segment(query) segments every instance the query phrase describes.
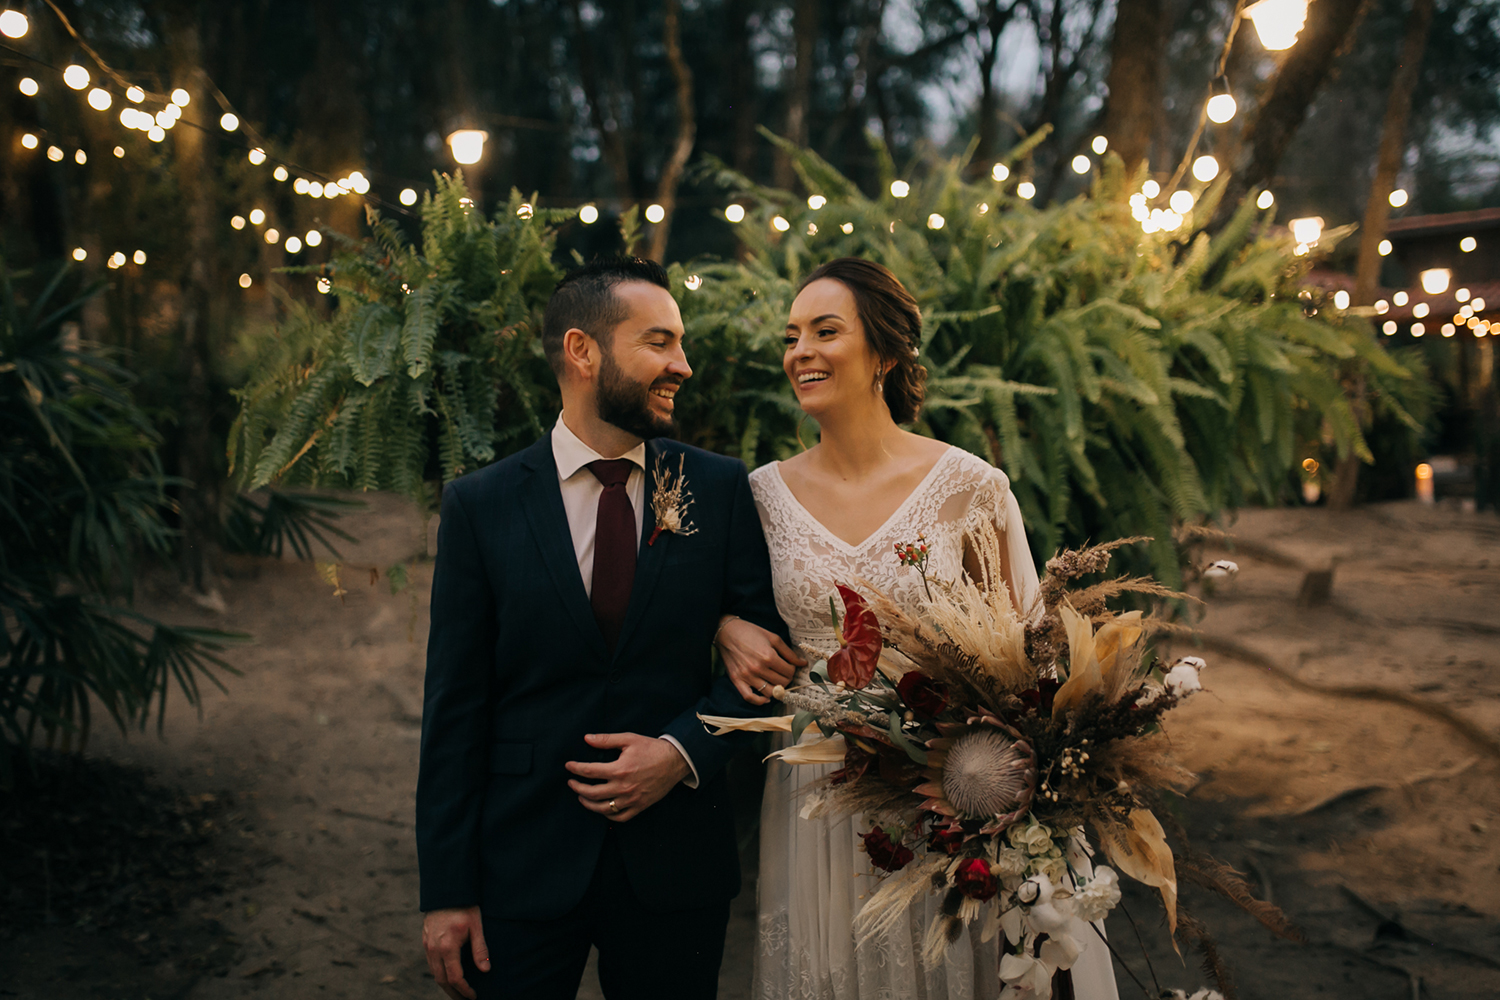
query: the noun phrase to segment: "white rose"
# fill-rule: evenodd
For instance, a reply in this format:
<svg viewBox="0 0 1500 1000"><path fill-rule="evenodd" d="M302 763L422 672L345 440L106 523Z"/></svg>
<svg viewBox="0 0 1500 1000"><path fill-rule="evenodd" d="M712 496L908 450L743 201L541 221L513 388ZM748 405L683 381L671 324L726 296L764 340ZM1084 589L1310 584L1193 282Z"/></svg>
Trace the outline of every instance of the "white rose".
<svg viewBox="0 0 1500 1000"><path fill-rule="evenodd" d="M1094 870L1093 877L1082 887L1074 891L1073 900L1075 911L1080 918L1090 922L1103 919L1110 910L1119 903L1121 896L1118 874L1108 866L1101 865Z"/></svg>

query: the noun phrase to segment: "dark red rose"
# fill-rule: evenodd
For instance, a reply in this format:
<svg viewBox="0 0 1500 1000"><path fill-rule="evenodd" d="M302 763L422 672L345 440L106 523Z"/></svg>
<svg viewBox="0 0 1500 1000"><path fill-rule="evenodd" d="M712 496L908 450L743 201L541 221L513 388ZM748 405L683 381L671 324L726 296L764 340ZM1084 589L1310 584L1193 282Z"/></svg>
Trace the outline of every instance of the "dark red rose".
<svg viewBox="0 0 1500 1000"><path fill-rule="evenodd" d="M917 670L912 670L903 675L897 685L898 693L906 704L917 715L927 719L933 719L950 706L951 700L948 688L941 682L929 677Z"/></svg>
<svg viewBox="0 0 1500 1000"><path fill-rule="evenodd" d="M955 875L955 887L965 895L980 902L986 901L994 897L998 890L997 880L991 875L988 862L979 858L973 858L961 863Z"/></svg>
<svg viewBox="0 0 1500 1000"><path fill-rule="evenodd" d="M893 842L885 831L881 827L877 826L863 836L866 852L875 866L890 872L900 871L915 858L913 852L898 842Z"/></svg>
<svg viewBox="0 0 1500 1000"><path fill-rule="evenodd" d="M961 849L964 839L962 831L955 829L937 828L932 831L928 841L928 851L943 853L951 857Z"/></svg>

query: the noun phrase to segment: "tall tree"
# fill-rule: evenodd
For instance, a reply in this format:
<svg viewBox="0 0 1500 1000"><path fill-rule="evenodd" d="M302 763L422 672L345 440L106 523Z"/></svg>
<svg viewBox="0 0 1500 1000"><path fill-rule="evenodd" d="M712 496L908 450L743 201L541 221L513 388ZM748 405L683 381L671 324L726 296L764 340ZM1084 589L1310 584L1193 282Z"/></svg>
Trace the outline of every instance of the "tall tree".
<svg viewBox="0 0 1500 1000"><path fill-rule="evenodd" d="M814 65L818 35L819 0L795 0L793 17L794 63L791 83L788 94L784 136L799 146L808 145L810 108ZM779 150L775 160L773 183L779 188L791 188L795 176L790 156Z"/></svg>
<svg viewBox="0 0 1500 1000"><path fill-rule="evenodd" d="M1110 67L1107 78L1108 94L1103 129L1111 148L1121 157L1128 172L1132 172L1148 156L1161 102L1167 30L1163 0L1119 0L1110 47Z"/></svg>
<svg viewBox="0 0 1500 1000"><path fill-rule="evenodd" d="M649 251L651 259L661 262L665 260L666 249L677 201L677 191L684 169L693 150L696 133L696 122L693 94L693 76L683 56L681 37L681 15L680 0L665 0L664 37L666 56L675 85L677 121L677 132L672 151L662 169L658 183L657 202L664 210L663 219L653 227Z"/></svg>

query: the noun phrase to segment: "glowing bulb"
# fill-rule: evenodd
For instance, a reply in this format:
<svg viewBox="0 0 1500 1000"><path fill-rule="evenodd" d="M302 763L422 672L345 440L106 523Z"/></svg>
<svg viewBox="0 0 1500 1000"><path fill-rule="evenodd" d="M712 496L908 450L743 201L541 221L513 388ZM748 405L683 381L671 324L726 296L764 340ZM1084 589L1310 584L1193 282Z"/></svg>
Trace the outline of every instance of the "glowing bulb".
<svg viewBox="0 0 1500 1000"><path fill-rule="evenodd" d="M90 83L90 75L87 69L77 64L72 64L65 68L63 78L66 85L75 90L83 90Z"/></svg>
<svg viewBox="0 0 1500 1000"><path fill-rule="evenodd" d="M1108 139L1103 135L1096 135L1091 142L1091 148L1096 155L1102 155L1108 150Z"/></svg>
<svg viewBox="0 0 1500 1000"><path fill-rule="evenodd" d="M813 236L817 235L819 231L817 225L814 223L808 223L806 234L809 236Z"/></svg>
<svg viewBox="0 0 1500 1000"><path fill-rule="evenodd" d="M1471 301L1471 305L1475 312L1481 312L1485 310L1485 300L1480 297L1474 297Z"/></svg>
<svg viewBox="0 0 1500 1000"><path fill-rule="evenodd" d="M1016 194L1024 200L1030 200L1036 195L1036 187L1031 181L1023 181L1017 185Z"/></svg>
<svg viewBox="0 0 1500 1000"><path fill-rule="evenodd" d="M147 254L142 250L136 250L133 255L133 260L136 265L145 265L147 261Z"/></svg>
<svg viewBox="0 0 1500 1000"><path fill-rule="evenodd" d="M904 198L909 195L910 189L909 184L903 180L898 180L892 181L889 189L892 196L896 198Z"/></svg>
<svg viewBox="0 0 1500 1000"><path fill-rule="evenodd" d="M1458 316L1465 320L1474 317L1474 308L1470 305L1465 305L1460 310Z"/></svg>
<svg viewBox="0 0 1500 1000"><path fill-rule="evenodd" d="M684 280L684 285L690 291L697 291L701 286L704 280L698 275L695 274L687 276Z"/></svg>
<svg viewBox="0 0 1500 1000"><path fill-rule="evenodd" d="M1258 196L1256 204L1259 209L1264 210L1270 208L1274 203L1274 196L1271 191L1265 190Z"/></svg>
<svg viewBox="0 0 1500 1000"><path fill-rule="evenodd" d="M133 103L141 103L145 98L145 93L143 89L138 86L132 86L127 89L126 94L127 99Z"/></svg>
<svg viewBox="0 0 1500 1000"><path fill-rule="evenodd" d="M234 113L226 112L221 117L219 121L220 127L227 132L233 132L239 128L240 120Z"/></svg>
<svg viewBox="0 0 1500 1000"><path fill-rule="evenodd" d="M1424 318L1429 315L1430 307L1428 303L1420 302L1413 306L1413 316L1419 319Z"/></svg>
<svg viewBox="0 0 1500 1000"><path fill-rule="evenodd" d="M840 226L841 232L847 235L852 233L854 230L853 224L846 222Z"/></svg>
<svg viewBox="0 0 1500 1000"><path fill-rule="evenodd" d="M231 227L236 230L242 230L248 222L243 215L234 215L230 221Z"/></svg>
<svg viewBox="0 0 1500 1000"><path fill-rule="evenodd" d="M267 157L265 151L260 148L254 148L248 152L248 160L253 165L259 165L264 163Z"/></svg>
<svg viewBox="0 0 1500 1000"><path fill-rule="evenodd" d="M1010 171L1007 165L1000 163L995 163L992 169L992 179L997 182L1004 182L1010 175Z"/></svg>
<svg viewBox="0 0 1500 1000"><path fill-rule="evenodd" d="M1419 338L1423 336L1426 331L1425 324L1419 322L1411 324L1410 332L1413 337Z"/></svg>
<svg viewBox="0 0 1500 1000"><path fill-rule="evenodd" d="M988 213L990 207L988 203L981 203L977 208L978 215L984 215Z"/></svg>
<svg viewBox="0 0 1500 1000"><path fill-rule="evenodd" d="M1393 304L1397 307L1404 307L1409 301L1409 295L1404 291L1397 291L1392 297Z"/></svg>
<svg viewBox="0 0 1500 1000"><path fill-rule="evenodd" d="M274 228L268 228L264 234L265 241L269 244L275 244L279 241L280 237L279 231Z"/></svg>
<svg viewBox="0 0 1500 1000"><path fill-rule="evenodd" d="M119 120L122 126L133 129L137 128L136 121L137 110L133 108L126 107L121 109L119 116Z"/></svg>
<svg viewBox="0 0 1500 1000"><path fill-rule="evenodd" d="M1459 245L1462 252L1473 252L1477 247L1477 240L1473 237L1466 237L1461 240Z"/></svg>
<svg viewBox="0 0 1500 1000"><path fill-rule="evenodd" d="M72 256L75 261L82 262L87 258L87 251L81 247L77 247L72 252Z"/></svg>
<svg viewBox="0 0 1500 1000"><path fill-rule="evenodd" d="M322 198L324 191L324 186L321 182L313 181L308 184L307 193L314 198Z"/></svg>
<svg viewBox="0 0 1500 1000"><path fill-rule="evenodd" d="M253 280L250 274L246 273L242 273L239 277L238 281L239 287L248 289L252 285Z"/></svg>
<svg viewBox="0 0 1500 1000"><path fill-rule="evenodd" d="M665 217L665 210L663 206L653 203L647 207L644 214L647 221L653 224L657 224L663 221Z"/></svg>
<svg viewBox="0 0 1500 1000"><path fill-rule="evenodd" d="M24 148L29 149L36 149L39 144L38 137L30 133L24 133L21 138L21 143Z"/></svg>
<svg viewBox="0 0 1500 1000"><path fill-rule="evenodd" d="M59 162L63 159L65 155L62 149L56 146L49 146L47 153L48 159L53 162Z"/></svg>
<svg viewBox="0 0 1500 1000"><path fill-rule="evenodd" d="M24 13L14 10L6 10L0 13L0 34L13 39L23 38L29 30L29 20Z"/></svg>
<svg viewBox="0 0 1500 1000"><path fill-rule="evenodd" d="M823 195L815 194L808 197L807 202L809 208L813 210L818 210L826 205L827 200Z"/></svg>
<svg viewBox="0 0 1500 1000"><path fill-rule="evenodd" d="M81 149L75 151L74 159L77 164L82 165L87 164L87 155L85 151Z"/></svg>
<svg viewBox="0 0 1500 1000"><path fill-rule="evenodd" d="M1293 250L1294 256L1304 256L1309 252L1309 248L1307 244L1297 243Z"/></svg>
<svg viewBox="0 0 1500 1000"><path fill-rule="evenodd" d="M295 254L300 252L303 248L303 244L302 240L295 236L289 236L286 240L284 245L287 253Z"/></svg>
<svg viewBox="0 0 1500 1000"><path fill-rule="evenodd" d="M414 205L418 199L417 191L409 187L402 190L399 195L399 200L402 205L409 206Z"/></svg>
<svg viewBox="0 0 1500 1000"><path fill-rule="evenodd" d="M1195 199L1191 192L1184 190L1178 190L1171 195L1168 201L1169 207L1175 212L1181 215L1185 215L1192 210Z"/></svg>
<svg viewBox="0 0 1500 1000"><path fill-rule="evenodd" d="M287 180L290 174L284 166L278 165L273 172L274 179L279 182L283 182Z"/></svg>
<svg viewBox="0 0 1500 1000"><path fill-rule="evenodd" d="M316 247L320 245L323 239L320 230L313 229L307 232L304 236L304 241L308 247Z"/></svg>
<svg viewBox="0 0 1500 1000"><path fill-rule="evenodd" d="M113 155L117 158L123 158L125 155L125 151L123 147L116 145L118 146L113 147Z"/></svg>
<svg viewBox="0 0 1500 1000"><path fill-rule="evenodd" d="M107 261L107 266L111 269L117 269L123 266L128 261L123 252L116 251L110 255Z"/></svg>
<svg viewBox="0 0 1500 1000"><path fill-rule="evenodd" d="M1444 323L1440 329L1441 335L1445 338L1450 338L1454 336L1456 332L1456 327L1451 323Z"/></svg>
<svg viewBox="0 0 1500 1000"><path fill-rule="evenodd" d="M1311 246L1316 245L1321 237L1324 224L1323 217L1307 217L1290 220L1289 227L1296 242Z"/></svg>
<svg viewBox="0 0 1500 1000"><path fill-rule="evenodd" d="M937 230L942 229L945 224L945 220L943 216L937 213L933 213L928 216L927 224L930 229Z"/></svg>
<svg viewBox="0 0 1500 1000"><path fill-rule="evenodd" d="M1390 240L1384 239L1380 241L1377 249L1380 256L1387 256L1392 252L1393 246Z"/></svg>
<svg viewBox="0 0 1500 1000"><path fill-rule="evenodd" d="M483 155L484 146L489 134L483 130L461 129L451 133L447 140L450 146L454 159L461 164L474 164L479 162Z"/></svg>
<svg viewBox="0 0 1500 1000"><path fill-rule="evenodd" d="M260 208L256 208L250 211L248 218L251 224L258 226L265 222L266 214Z"/></svg>
<svg viewBox="0 0 1500 1000"><path fill-rule="evenodd" d="M1232 120L1237 111L1237 103L1232 95L1225 93L1212 96L1207 103L1206 109L1207 117L1216 124L1224 124Z"/></svg>
<svg viewBox="0 0 1500 1000"><path fill-rule="evenodd" d="M1397 329L1397 324L1393 321L1386 321L1382 326L1382 331L1385 335L1390 336L1395 334Z"/></svg>
<svg viewBox="0 0 1500 1000"><path fill-rule="evenodd" d="M1425 292L1430 295L1438 295L1447 291L1450 285L1452 274L1451 270L1446 268L1437 268L1422 271L1419 276L1421 284Z"/></svg>
<svg viewBox="0 0 1500 1000"><path fill-rule="evenodd" d="M587 204L582 206L579 212L579 218L582 223L586 225L591 225L598 221L599 216L599 212L596 206L592 204Z"/></svg>
<svg viewBox="0 0 1500 1000"><path fill-rule="evenodd" d="M1080 175L1088 173L1091 168L1092 164L1091 160L1086 155L1080 154L1074 157L1071 162L1071 168L1075 173Z"/></svg>
<svg viewBox="0 0 1500 1000"><path fill-rule="evenodd" d="M1466 302L1471 298L1471 291L1466 287L1461 287L1455 291L1454 296L1457 301L1462 302Z"/></svg>
<svg viewBox="0 0 1500 1000"><path fill-rule="evenodd" d="M1243 13L1254 23L1263 47L1269 50L1277 51L1289 48L1296 42L1298 34L1305 24L1309 0L1261 0L1245 9Z"/></svg>
<svg viewBox="0 0 1500 1000"><path fill-rule="evenodd" d="M325 277L319 277L316 283L317 291L321 294L328 294L331 289L331 281Z"/></svg>
<svg viewBox="0 0 1500 1000"><path fill-rule="evenodd" d="M731 204L725 207L724 213L726 220L732 223L740 223L745 217L745 211L744 207L738 204Z"/></svg>
<svg viewBox="0 0 1500 1000"><path fill-rule="evenodd" d="M1149 179L1143 184L1142 193L1149 199L1155 199L1160 193L1160 185L1154 180Z"/></svg>
<svg viewBox="0 0 1500 1000"><path fill-rule="evenodd" d="M39 85L33 78L27 77L23 77L18 84L18 88L21 93L26 96L36 96L39 92Z"/></svg>
<svg viewBox="0 0 1500 1000"><path fill-rule="evenodd" d="M330 200L349 193L349 189L339 184L324 184L323 197Z"/></svg>
<svg viewBox="0 0 1500 1000"><path fill-rule="evenodd" d="M1342 310L1348 310L1351 299L1348 291L1341 289L1335 292L1334 299L1335 308Z"/></svg>
<svg viewBox="0 0 1500 1000"><path fill-rule="evenodd" d="M1205 183L1212 180L1218 175L1220 167L1216 158L1211 155L1204 155L1196 158L1192 165L1192 173L1195 179Z"/></svg>
<svg viewBox="0 0 1500 1000"><path fill-rule="evenodd" d="M1390 308L1390 304L1386 300L1382 299L1375 303L1374 308L1377 314L1382 315L1388 312Z"/></svg>
<svg viewBox="0 0 1500 1000"><path fill-rule="evenodd" d="M1400 208L1407 204L1409 197L1408 193L1403 189L1396 189L1391 192L1388 197L1389 204L1393 207Z"/></svg>
<svg viewBox="0 0 1500 1000"><path fill-rule="evenodd" d="M780 232L785 232L789 230L790 226L789 222L780 215L776 215L771 221L771 226Z"/></svg>
<svg viewBox="0 0 1500 1000"><path fill-rule="evenodd" d="M171 103L179 107L186 107L191 101L191 96L188 91L182 88L175 88L171 94Z"/></svg>
<svg viewBox="0 0 1500 1000"><path fill-rule="evenodd" d="M154 119L156 125L164 129L170 129L175 123L175 118L164 110L155 114Z"/></svg>
<svg viewBox="0 0 1500 1000"><path fill-rule="evenodd" d="M309 193L310 184L306 178L299 177L294 180L292 185L295 193L304 195Z"/></svg>

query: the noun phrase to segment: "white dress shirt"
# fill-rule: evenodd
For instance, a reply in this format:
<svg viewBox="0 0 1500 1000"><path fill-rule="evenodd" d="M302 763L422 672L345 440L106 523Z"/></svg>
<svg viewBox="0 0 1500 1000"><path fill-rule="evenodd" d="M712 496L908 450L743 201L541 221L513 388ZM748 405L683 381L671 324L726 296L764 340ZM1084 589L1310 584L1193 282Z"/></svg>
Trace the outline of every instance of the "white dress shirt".
<svg viewBox="0 0 1500 1000"><path fill-rule="evenodd" d="M581 440L567 425L564 413L560 413L552 432L552 448L559 478L559 485L579 570L586 592L591 595L598 509L604 487L588 468L588 464L606 458ZM644 442L617 458L627 459L633 463L626 485L627 496L632 506L638 548L642 530L644 513L645 447ZM693 761L683 746L671 735L663 735L681 754L691 773L683 783L692 789L698 787L698 776Z"/></svg>

